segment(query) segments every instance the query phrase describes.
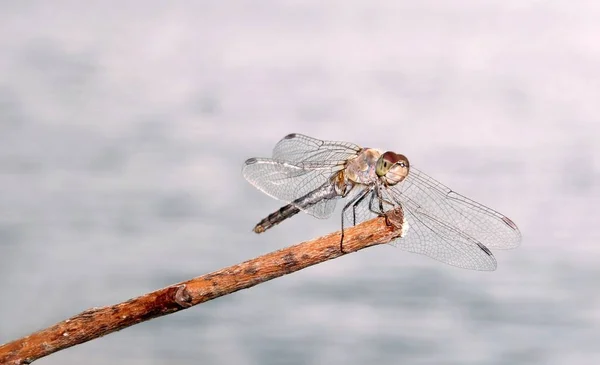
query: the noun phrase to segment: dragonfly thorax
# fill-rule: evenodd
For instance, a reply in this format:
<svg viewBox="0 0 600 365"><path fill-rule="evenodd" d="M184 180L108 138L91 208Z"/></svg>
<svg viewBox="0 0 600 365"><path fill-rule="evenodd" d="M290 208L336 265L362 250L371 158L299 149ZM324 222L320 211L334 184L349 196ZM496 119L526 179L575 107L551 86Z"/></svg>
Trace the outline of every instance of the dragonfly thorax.
<svg viewBox="0 0 600 365"><path fill-rule="evenodd" d="M404 155L389 151L382 153L382 151L372 148L365 148L353 158L348 160L345 167L345 176L353 183L367 185L375 184L379 182L382 182L389 186L395 185L404 180L409 172L409 161Z"/></svg>
<svg viewBox="0 0 600 365"><path fill-rule="evenodd" d="M345 174L347 179L356 184L369 185L376 184L379 178L376 173L377 162L382 154L382 151L372 148L365 148L359 152L356 156L347 161L345 167Z"/></svg>

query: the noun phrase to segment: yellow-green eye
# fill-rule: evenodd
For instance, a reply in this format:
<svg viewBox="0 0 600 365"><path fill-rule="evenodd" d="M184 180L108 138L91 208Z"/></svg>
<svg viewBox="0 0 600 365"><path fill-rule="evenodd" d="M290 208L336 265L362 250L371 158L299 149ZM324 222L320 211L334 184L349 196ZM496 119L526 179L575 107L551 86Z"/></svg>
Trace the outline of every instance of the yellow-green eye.
<svg viewBox="0 0 600 365"><path fill-rule="evenodd" d="M382 176L384 176L387 172L388 170L387 161L386 161L381 157L380 157L377 162L376 167L376 174L381 177Z"/></svg>

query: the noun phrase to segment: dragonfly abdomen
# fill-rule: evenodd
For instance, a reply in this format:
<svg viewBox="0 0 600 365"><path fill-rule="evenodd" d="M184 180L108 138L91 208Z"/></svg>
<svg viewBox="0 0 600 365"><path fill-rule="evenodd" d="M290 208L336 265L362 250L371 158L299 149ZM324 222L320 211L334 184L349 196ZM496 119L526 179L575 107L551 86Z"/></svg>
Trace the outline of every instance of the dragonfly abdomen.
<svg viewBox="0 0 600 365"><path fill-rule="evenodd" d="M284 220L293 216L298 213L302 209L306 209L320 202L325 199L332 199L337 197L341 194L336 188L334 184L327 182L320 187L293 201L292 203L282 207L262 220L254 227L253 231L256 233L261 233L278 224Z"/></svg>
<svg viewBox="0 0 600 365"><path fill-rule="evenodd" d="M284 220L291 217L296 214L301 210L292 204L289 204L272 213L268 216L260 221L254 228L253 231L256 233L261 233L274 226L278 224Z"/></svg>

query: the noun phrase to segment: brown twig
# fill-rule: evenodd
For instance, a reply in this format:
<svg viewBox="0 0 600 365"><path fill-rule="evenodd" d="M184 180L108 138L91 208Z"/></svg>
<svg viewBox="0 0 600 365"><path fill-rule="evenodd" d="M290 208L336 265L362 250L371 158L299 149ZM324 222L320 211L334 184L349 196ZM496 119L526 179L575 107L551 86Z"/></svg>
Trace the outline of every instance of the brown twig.
<svg viewBox="0 0 600 365"><path fill-rule="evenodd" d="M90 309L52 326L17 340L0 346L0 364L28 364L40 358L61 350L111 333L150 319L166 315L223 296L340 256L372 246L389 242L402 234L401 224L403 220L402 211L397 210L387 215L393 218L393 224L389 225L391 219L377 218L344 230L344 252L339 251L340 231L316 239L283 249L183 282L143 295L115 305Z"/></svg>

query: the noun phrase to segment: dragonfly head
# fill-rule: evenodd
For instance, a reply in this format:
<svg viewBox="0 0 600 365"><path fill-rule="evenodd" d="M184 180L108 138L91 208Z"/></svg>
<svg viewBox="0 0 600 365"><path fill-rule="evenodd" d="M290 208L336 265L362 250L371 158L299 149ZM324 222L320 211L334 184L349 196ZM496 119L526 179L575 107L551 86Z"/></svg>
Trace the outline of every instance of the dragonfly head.
<svg viewBox="0 0 600 365"><path fill-rule="evenodd" d="M410 166L408 159L404 155L395 153L390 151L387 151L379 157L376 167L376 175L381 178L389 185L394 185L402 181L408 175Z"/></svg>

